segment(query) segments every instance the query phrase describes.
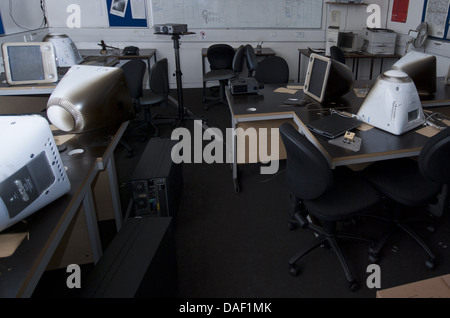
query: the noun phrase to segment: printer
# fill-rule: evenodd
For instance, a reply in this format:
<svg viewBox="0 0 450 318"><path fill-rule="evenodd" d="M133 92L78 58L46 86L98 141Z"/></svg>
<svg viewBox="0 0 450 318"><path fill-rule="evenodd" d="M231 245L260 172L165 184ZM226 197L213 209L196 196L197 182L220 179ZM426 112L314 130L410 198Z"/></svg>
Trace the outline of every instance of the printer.
<svg viewBox="0 0 450 318"><path fill-rule="evenodd" d="M396 39L397 35L395 32L389 29L371 28L367 28L363 35L365 39L369 42L367 48L367 52L371 54L394 54L395 52Z"/></svg>

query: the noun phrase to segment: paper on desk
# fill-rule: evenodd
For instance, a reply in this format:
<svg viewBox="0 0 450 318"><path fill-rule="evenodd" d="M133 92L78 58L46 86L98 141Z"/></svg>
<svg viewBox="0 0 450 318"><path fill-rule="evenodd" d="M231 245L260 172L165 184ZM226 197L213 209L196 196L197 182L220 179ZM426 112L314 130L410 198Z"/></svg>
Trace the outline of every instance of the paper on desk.
<svg viewBox="0 0 450 318"><path fill-rule="evenodd" d="M54 136L55 142L57 146L59 146L63 144L75 136L75 134L67 134L65 135L60 135Z"/></svg>
<svg viewBox="0 0 450 318"><path fill-rule="evenodd" d="M366 88L354 88L354 91L357 97L362 98L366 97L367 93L368 93L368 89Z"/></svg>
<svg viewBox="0 0 450 318"><path fill-rule="evenodd" d="M294 94L298 91L296 90L290 89L282 87L278 88L273 92L280 93L285 93Z"/></svg>
<svg viewBox="0 0 450 318"><path fill-rule="evenodd" d="M431 126L426 126L418 130L416 130L416 132L427 137L431 137L435 135L441 131L441 130Z"/></svg>
<svg viewBox="0 0 450 318"><path fill-rule="evenodd" d="M27 238L28 240L29 233L13 233L11 234L1 234L0 237L0 258L3 258L11 256L15 251L24 239Z"/></svg>
<svg viewBox="0 0 450 318"><path fill-rule="evenodd" d="M367 131L375 127L366 123L362 123L361 125L357 127L357 129L363 131Z"/></svg>

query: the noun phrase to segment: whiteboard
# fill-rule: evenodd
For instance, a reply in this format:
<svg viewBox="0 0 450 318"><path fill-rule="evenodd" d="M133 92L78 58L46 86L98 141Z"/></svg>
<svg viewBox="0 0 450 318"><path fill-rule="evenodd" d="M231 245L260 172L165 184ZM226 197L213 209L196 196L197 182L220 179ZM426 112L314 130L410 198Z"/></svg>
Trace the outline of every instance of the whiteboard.
<svg viewBox="0 0 450 318"><path fill-rule="evenodd" d="M153 24L176 23L183 24L187 24L189 29L194 28L321 28L322 24L322 11L323 1L313 0L152 0L151 4L152 18Z"/></svg>

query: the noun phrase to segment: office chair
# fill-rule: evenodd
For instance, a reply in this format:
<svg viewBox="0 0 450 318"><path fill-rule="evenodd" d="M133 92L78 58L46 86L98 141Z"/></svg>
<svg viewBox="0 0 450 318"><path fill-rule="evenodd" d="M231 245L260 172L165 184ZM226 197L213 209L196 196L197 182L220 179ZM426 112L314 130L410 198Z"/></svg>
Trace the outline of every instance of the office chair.
<svg viewBox="0 0 450 318"><path fill-rule="evenodd" d="M134 109L136 114L141 112L140 97L142 96L143 92L142 84L146 69L146 64L140 59L133 59L121 66L121 68L124 72L126 82L131 96ZM127 156L131 157L133 153L133 149L122 139L118 142L127 150ZM136 130L130 127L127 131ZM129 135L129 132L123 136Z"/></svg>
<svg viewBox="0 0 450 318"><path fill-rule="evenodd" d="M210 104L222 102L227 104L225 97L225 87L228 80L237 76L242 71L242 63L244 52L244 46L240 46L235 52L234 48L227 44L216 44L209 47L207 51L207 56L211 70L203 75L203 101L205 104L204 108L208 110ZM206 95L206 83L210 81L219 81L219 97L217 98Z"/></svg>
<svg viewBox="0 0 450 318"><path fill-rule="evenodd" d="M289 79L289 68L287 63L285 59L279 56L269 56L259 62L256 68L254 77L259 83L270 84L283 83L287 83Z"/></svg>
<svg viewBox="0 0 450 318"><path fill-rule="evenodd" d="M253 47L249 44L245 45L245 51L246 61L248 72L248 77L254 77L254 73L258 65L258 61Z"/></svg>
<svg viewBox="0 0 450 318"><path fill-rule="evenodd" d="M331 47L330 48L330 54L331 58L336 60L344 64L345 64L345 55L343 51L338 47L337 46L333 46Z"/></svg>
<svg viewBox="0 0 450 318"><path fill-rule="evenodd" d="M168 68L168 62L167 57L159 60L151 66L149 80L150 90L143 95L140 99L140 105L144 108L145 122L152 126L155 129L154 136L159 136L159 130L156 124L169 123L175 124L178 117L163 117L156 114L152 116L150 108L156 106L160 106L165 107L170 103L168 98L170 90Z"/></svg>
<svg viewBox="0 0 450 318"><path fill-rule="evenodd" d="M340 262L351 290L354 291L359 287L349 267L346 259L338 243L339 239L350 239L373 243L370 239L364 237L338 231L337 228L338 222L349 220L357 214L369 208L377 203L379 199L377 191L363 178L353 171L346 167L340 167L333 170L323 155L305 136L301 134L289 123L285 123L280 126L280 134L286 149L287 157L287 182L290 193L292 210L290 212L291 217L290 224L292 229L295 223L301 227L313 230L318 235L314 242L289 260L289 268L291 275L296 276L300 273L296 262L301 258L317 247L326 244L334 251ZM307 217L315 218L316 223L310 222Z"/></svg>
<svg viewBox="0 0 450 318"><path fill-rule="evenodd" d="M408 221L408 208L415 207L420 207L437 201L437 197L445 185L445 190L450 181L450 166L448 162L450 155L450 129L447 128L428 140L426 144L422 149L417 160L407 158L382 161L373 164L365 169L363 172L364 177L390 202L394 203L394 209L389 218L383 218L389 221L389 226L384 234L378 241L376 245L371 248L370 253L372 262L376 262L383 246L396 229L401 229L414 239L424 250L428 256L428 260L424 264L430 269L434 269L436 257L424 241L407 225ZM444 201L448 200L444 192Z"/></svg>

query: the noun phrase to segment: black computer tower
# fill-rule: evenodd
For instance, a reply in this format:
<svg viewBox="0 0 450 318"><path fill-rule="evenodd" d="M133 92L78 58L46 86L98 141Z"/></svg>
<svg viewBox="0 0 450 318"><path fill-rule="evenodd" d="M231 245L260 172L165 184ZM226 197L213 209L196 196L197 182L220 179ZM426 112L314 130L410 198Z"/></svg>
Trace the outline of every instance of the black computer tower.
<svg viewBox="0 0 450 318"><path fill-rule="evenodd" d="M131 212L131 216L146 216L175 217L181 199L183 184L183 180L182 163L176 165L172 160L171 155L171 151L177 142L167 138L152 138L149 141L130 179L130 184L133 203L133 208Z"/></svg>

